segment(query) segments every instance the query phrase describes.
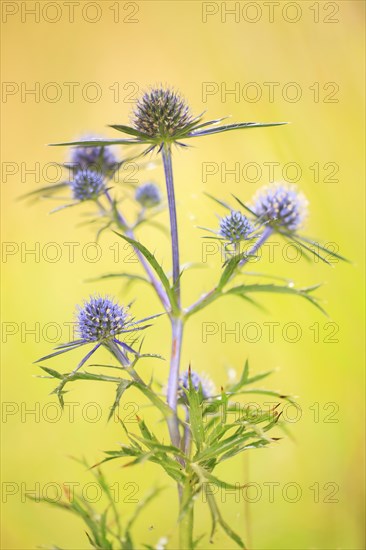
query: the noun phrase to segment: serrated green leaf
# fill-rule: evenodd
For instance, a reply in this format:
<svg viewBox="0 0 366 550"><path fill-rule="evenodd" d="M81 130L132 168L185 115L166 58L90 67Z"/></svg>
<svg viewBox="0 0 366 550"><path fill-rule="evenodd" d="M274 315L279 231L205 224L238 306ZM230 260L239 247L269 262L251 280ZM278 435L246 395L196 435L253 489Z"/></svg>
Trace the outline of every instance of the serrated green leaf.
<svg viewBox="0 0 366 550"><path fill-rule="evenodd" d="M134 381L134 385L156 406L162 413L166 419L171 418L173 414L172 409L153 391L147 386Z"/></svg>
<svg viewBox="0 0 366 550"><path fill-rule="evenodd" d="M135 129L135 128L124 125L110 125L108 126L112 128L123 133L129 134L144 140L145 141L151 141L151 137L147 134Z"/></svg>
<svg viewBox="0 0 366 550"><path fill-rule="evenodd" d="M235 199L240 205L241 206L256 218L258 218L257 214L240 200L238 197L233 194L234 195L232 195Z"/></svg>
<svg viewBox="0 0 366 550"><path fill-rule="evenodd" d="M262 389L258 388L259 389L255 389L239 390L241 391L235 393L235 395L253 394L264 395L274 397L285 400L291 403L296 403L292 397L290 396L285 395L275 391L271 390Z"/></svg>
<svg viewBox="0 0 366 550"><path fill-rule="evenodd" d="M253 376L248 379L246 383L248 385L258 381L264 378L265 378L274 372L275 371L271 370L269 371L263 372Z"/></svg>
<svg viewBox="0 0 366 550"><path fill-rule="evenodd" d="M53 369L47 368L49 367L40 366L40 368L46 372L51 376L54 378L61 379L65 378L64 377L64 375L63 375L57 371Z"/></svg>
<svg viewBox="0 0 366 550"><path fill-rule="evenodd" d="M214 134L229 131L240 129L246 129L260 127L267 127L278 126L287 124L287 122L269 123L254 123L251 122L247 123L236 123L203 130L194 131L186 136L183 136L188 138Z"/></svg>
<svg viewBox="0 0 366 550"><path fill-rule="evenodd" d="M97 140L74 141L70 142L50 143L49 146L57 146L80 147L87 147L106 146L124 144L128 145L135 144L140 144L144 142L136 139L99 139L101 140L95 139Z"/></svg>
<svg viewBox="0 0 366 550"><path fill-rule="evenodd" d="M315 256L328 265L332 266L332 263L330 262L323 256L320 253L316 252L316 248L326 253L332 257L348 263L352 263L349 260L337 253L330 250L316 242L303 236L297 235L298 234L287 233L280 231L279 233L287 237L289 240L294 242L300 246L301 248L306 250ZM311 245L315 248L313 248L307 244Z"/></svg>
<svg viewBox="0 0 366 550"><path fill-rule="evenodd" d="M241 548L245 550L245 546L240 536L235 533L231 528L223 519L217 505L213 495L210 492L206 491L207 502L209 506L211 514L212 523L211 536L210 534L211 543L215 533L217 522L230 538Z"/></svg>
<svg viewBox="0 0 366 550"><path fill-rule="evenodd" d="M242 253L233 257L228 261L227 261L223 272L220 278L217 288L220 290L224 289L223 288L226 284L230 280L238 266L245 256L245 255L246 254Z"/></svg>
<svg viewBox="0 0 366 550"><path fill-rule="evenodd" d="M58 191L63 188L68 187L69 183L65 181L57 184L49 185L38 188L37 189L25 194L17 198L20 200L32 198L35 198L40 195L49 193L51 194Z"/></svg>
<svg viewBox="0 0 366 550"><path fill-rule="evenodd" d="M210 194L206 192L204 192L205 195L220 205L229 210L232 210L232 208L226 203Z"/></svg>
<svg viewBox="0 0 366 550"><path fill-rule="evenodd" d="M146 278L142 276L133 274L125 273L107 273L107 274L100 275L102 276L86 279L86 282L93 282L111 278L127 278L131 280L138 280L142 281L151 285L151 282Z"/></svg>
<svg viewBox="0 0 366 550"><path fill-rule="evenodd" d="M240 295L250 293L262 292L267 293L273 293L294 295L299 296L305 299L320 310L323 314L327 316L326 312L310 294L312 292L317 289L321 285L315 285L310 287L299 289L289 286L270 284L253 284L249 285L241 285L232 288L226 291L224 295L232 294L236 294Z"/></svg>
<svg viewBox="0 0 366 550"><path fill-rule="evenodd" d="M185 392L187 397L189 410L189 426L192 433L192 437L198 451L199 452L205 440L205 434L203 418L203 402L202 389L201 385L197 391L192 383L191 376L189 376L188 379L189 383L189 387Z"/></svg>
<svg viewBox="0 0 366 550"><path fill-rule="evenodd" d="M139 250L150 264L156 273L160 280L167 294L173 311L176 312L178 311L178 307L175 294L170 284L167 276L157 260L153 254L143 245L139 242L131 238L117 232L114 233L119 236L130 244L135 248Z"/></svg>
<svg viewBox="0 0 366 550"><path fill-rule="evenodd" d="M119 405L120 400L125 391L134 383L132 381L122 380L118 383L116 391L116 395L115 399L108 416L108 421L112 418L115 411Z"/></svg>
<svg viewBox="0 0 366 550"><path fill-rule="evenodd" d="M176 456L186 458L185 454L181 450L176 447L172 445L165 445L161 443L155 438L150 438L134 436L142 443L146 445L150 449L156 452L161 453L170 453Z"/></svg>
<svg viewBox="0 0 366 550"><path fill-rule="evenodd" d="M84 342L72 346L70 342L70 346L66 345L63 346L62 349L58 349L58 350L39 359L34 362L36 364L42 361L47 360L54 357L62 354L70 350L79 348L80 347L87 344L89 342Z"/></svg>
<svg viewBox="0 0 366 550"><path fill-rule="evenodd" d="M249 377L249 364L248 360L246 360L243 372L238 382L228 387L227 391L233 394L237 393L240 390L246 385L248 385L260 380L270 375L274 371L268 371L252 376L254 377Z"/></svg>
<svg viewBox="0 0 366 550"><path fill-rule="evenodd" d="M212 291L208 292L208 293L189 308L187 309L185 314L187 318L192 315L203 309L215 301L222 296L223 296L222 291L219 290L215 288Z"/></svg>

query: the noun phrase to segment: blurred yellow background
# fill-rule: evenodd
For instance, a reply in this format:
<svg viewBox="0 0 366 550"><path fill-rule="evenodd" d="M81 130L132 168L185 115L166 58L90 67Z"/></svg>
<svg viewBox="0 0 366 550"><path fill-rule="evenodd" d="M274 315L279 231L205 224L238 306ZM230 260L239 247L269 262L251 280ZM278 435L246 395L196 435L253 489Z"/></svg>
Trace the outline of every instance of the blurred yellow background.
<svg viewBox="0 0 366 550"><path fill-rule="evenodd" d="M326 282L317 292L329 313L329 320L305 301L289 297L260 296L268 314L230 298L218 302L189 321L184 341L183 364L210 375L218 387L225 382L229 366L239 370L248 356L253 372L279 368L262 386L299 396L302 416L289 427L293 435L264 450L253 450L220 468L218 476L234 483L252 481L260 492L250 505L230 494L221 495L223 515L247 541L246 513L250 516L251 549L363 549L363 445L364 423L363 340L364 90L363 86L364 2L280 2L274 7L262 2L139 1L135 2L75 2L73 17L66 2L3 2L2 195L3 284L2 439L3 522L2 549L25 549L54 544L71 549L88 547L83 525L72 516L45 505L24 502L24 491L53 484L79 482L82 489L93 478L68 457L85 457L91 463L101 459L103 450L114 449L124 437L117 423L106 424L106 411L115 396L112 384L77 383L65 398L76 404L74 422L68 410L60 420L52 404L54 383L34 377L41 371L31 362L52 350L54 333L48 322L62 326L61 341L69 338L64 324L73 320L74 307L92 292L110 293L125 303L135 300L133 308L137 318L160 311L158 301L147 287L138 284L125 291L121 281L84 282L103 273L129 270L139 273L139 266L126 262L126 251L108 231L100 240L102 258L94 262L81 251L95 238L91 227L78 225L89 207L74 208L49 216L54 200L29 205L16 199L55 177L47 163L66 161L67 150L45 147L47 143L73 139L87 132L120 138L107 124L128 124L134 98L150 84L165 83L180 89L196 114L207 110L206 119L231 115L233 121L292 121L290 126L228 133L194 140L190 149L174 151L174 167L180 231L182 262L202 260L203 233L197 226L216 227L220 208L202 194L206 191L233 203L231 192L247 202L258 187L269 182L268 163L276 163L274 177L280 181L286 164L290 180L301 167L299 185L311 203L305 234L336 244L354 265L283 261L280 246L272 264L266 256L250 270L282 275L300 286ZM177 509L173 483L139 519L137 541L155 545L160 537L173 532ZM121 515L127 518L135 505L128 502L128 481L138 485L137 500L150 485L167 482L154 464L123 470L117 460L103 467L108 480L119 487ZM212 255L204 269L191 270L183 278L183 298L186 306L214 284L220 271L220 256ZM221 331L202 342L203 322L243 326L252 321L261 331L260 339L229 336L224 344ZM146 334L145 350L169 355L169 321L161 317ZM157 230L140 229L139 237L170 268L170 253L168 239ZM151 372L165 383L168 363L145 361L141 371L147 380ZM209 532L209 515L201 503L196 516L196 535ZM78 351L48 363L50 367L66 370L78 360ZM162 168L159 163L153 171L139 171L137 180L154 179L163 188ZM282 335L287 323L296 323L301 329L300 339L294 344ZM219 531L213 547L233 549L234 543ZM206 163L217 163L217 173L202 180ZM96 408L84 407L93 401L103 408L103 418L93 421ZM271 343L266 322L279 323ZM239 163L240 177L222 174ZM70 262L67 243L76 243L74 262ZM159 430L148 408L139 411ZM23 253L39 245L40 258ZM141 398L132 392L123 398L129 403ZM26 12L38 3L39 17ZM25 334L39 322L38 335ZM54 250L61 251L61 258L50 261ZM238 6L240 11L233 15L224 12ZM173 533L170 548L176 548L177 539ZM118 245L121 262L114 260ZM239 96L224 93L235 88ZM97 361L107 360L101 351ZM128 206L126 216L134 218ZM122 416L134 411L127 407ZM24 93L35 88L36 95Z"/></svg>

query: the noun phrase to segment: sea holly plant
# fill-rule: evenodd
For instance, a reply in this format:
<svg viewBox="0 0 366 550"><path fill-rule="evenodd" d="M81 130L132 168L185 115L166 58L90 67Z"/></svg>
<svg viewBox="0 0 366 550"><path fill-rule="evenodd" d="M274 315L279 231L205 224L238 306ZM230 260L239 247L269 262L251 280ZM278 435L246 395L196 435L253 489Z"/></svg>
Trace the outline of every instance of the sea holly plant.
<svg viewBox="0 0 366 550"><path fill-rule="evenodd" d="M77 309L75 338L38 360L44 373L42 377L58 381L54 391L62 407L70 384L83 380L112 383L115 391L108 418L118 413L119 404L131 387L137 389L156 411L166 426L167 434L162 439L145 418L137 417L136 430L131 432L120 420L123 440L119 448L109 450L91 470L100 480L107 502L105 510L99 514L79 496L72 499L66 493L65 500L57 505L79 516L86 523L88 541L94 549L134 549L143 545L133 531L134 520L160 491L153 487L128 520L120 517L101 469L109 461L118 460L126 467L137 467L148 460L160 468L177 489L179 512L176 523L156 547L169 547L177 529L180 549L200 548L200 538L194 527L195 502L201 494L211 514L210 540L214 545L216 529L221 528L237 547L245 548L245 533L236 533L216 501L212 487L241 489L217 477L215 470L218 465L243 452L253 452L278 440L283 423L280 412L286 402L293 402L291 397L256 385L271 371L252 375L246 360L239 378L216 386L203 372L209 370L209 365L200 365L194 372L189 365L180 365L185 325L194 314L225 296L238 297L252 304L256 295L274 293L302 298L324 312L315 294L319 285L299 288L278 276L272 284L265 277L254 283L245 277L248 263L257 256L264 243L275 235L301 246L307 258L315 256L328 263L330 257L343 258L301 234L301 229L307 210L306 200L299 191L284 184L272 184L260 190L248 204L240 197L223 198L210 197L223 212L217 226L204 230L207 238L218 239L226 254L216 285L191 304L182 304L181 293L186 267L181 264L172 157L175 147L186 147L192 139L230 131L277 126L285 123L222 123L223 119L205 121L203 115L194 116L187 102L172 88L156 87L146 92L137 102L131 117L131 125L112 124L112 128L128 137L109 139L90 137L80 141L52 144L71 147L70 163L74 166L68 179L57 185L44 187L32 193L32 197L43 196L54 199L61 190L69 195L60 199L65 203L56 210L85 203L90 205L90 224L95 224L98 238L104 230L132 245L141 266L141 274L122 272L100 275L100 281L116 276L123 281L141 283L155 291L161 305L160 311L150 312L140 321L130 315L130 307L109 296L93 294ZM150 180L135 187L133 196L138 212L134 220L120 197L129 191L118 179L118 170L128 158L143 164L147 154L161 158L165 177L165 189ZM169 365L163 380L145 379L139 364L161 358L155 349L147 349L142 337L153 323L164 323L168 319L171 326L171 351ZM170 225L168 231L171 245L172 267L169 273L136 235L142 225L159 225L154 218L165 208L169 209ZM253 411L247 402L253 394L274 397L273 408ZM68 372L59 372L50 366L52 358L66 354L70 364ZM110 145L134 146L134 153L118 161ZM97 363L100 348L109 350L111 364ZM83 347L86 353L78 364L73 361L72 352Z"/></svg>

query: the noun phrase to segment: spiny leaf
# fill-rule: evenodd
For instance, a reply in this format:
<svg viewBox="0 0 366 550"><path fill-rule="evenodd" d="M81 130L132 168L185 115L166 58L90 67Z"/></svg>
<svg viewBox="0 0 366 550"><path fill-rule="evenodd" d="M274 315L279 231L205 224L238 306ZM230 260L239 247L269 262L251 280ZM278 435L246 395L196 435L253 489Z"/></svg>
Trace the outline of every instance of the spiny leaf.
<svg viewBox="0 0 366 550"><path fill-rule="evenodd" d="M253 376L253 377L249 378L249 363L247 359L245 364L240 380L236 383L228 387L228 392L234 394L240 390L246 385L249 385L270 375L274 371L267 371Z"/></svg>
<svg viewBox="0 0 366 550"><path fill-rule="evenodd" d="M252 389L242 390L238 392L236 392L236 395L253 394L264 395L274 397L285 400L291 403L296 404L293 397L277 392L273 390L268 390L259 388L257 389Z"/></svg>
<svg viewBox="0 0 366 550"><path fill-rule="evenodd" d="M255 217L258 217L256 213L241 201L237 196L233 195L232 195L235 199L240 205L241 206L251 214Z"/></svg>
<svg viewBox="0 0 366 550"><path fill-rule="evenodd" d="M192 434L193 439L196 445L198 452L201 448L205 440L205 433L203 419L203 407L202 403L203 399L202 393L202 389L201 385L197 391L192 382L190 373L188 378L189 386L187 390L185 390L188 402L190 422L190 427Z"/></svg>
<svg viewBox="0 0 366 550"><path fill-rule="evenodd" d="M236 123L217 127L211 128L204 130L193 131L185 137L194 137L207 135L219 133L233 130L242 129L246 129L260 127L267 127L278 126L287 124L287 122L269 123L256 123L251 122L247 123Z"/></svg>
<svg viewBox="0 0 366 550"><path fill-rule="evenodd" d="M153 268L160 280L168 296L170 303L172 307L173 311L177 311L178 305L177 307L176 296L174 292L164 271L155 257L146 247L139 242L131 238L117 232L115 232L118 236L125 240L134 247L140 251Z"/></svg>
<svg viewBox="0 0 366 550"><path fill-rule="evenodd" d="M69 345L71 346L66 345L61 349L43 357L39 359L34 362L35 364L45 360L47 360L54 357L64 353L70 350L71 349L77 349L77 348L87 344L89 342L84 342L74 345Z"/></svg>
<svg viewBox="0 0 366 550"><path fill-rule="evenodd" d="M245 294L255 292L264 292L295 295L305 298L316 307L325 315L327 315L325 311L311 295L310 297L310 293L317 289L321 285L315 285L310 287L299 289L286 285L264 284L253 284L249 285L241 285L232 288L226 291L224 295L231 294Z"/></svg>
<svg viewBox="0 0 366 550"><path fill-rule="evenodd" d="M154 405L160 410L166 419L171 418L173 412L171 408L152 390L146 385L142 384L138 382L134 382L134 386L136 386L151 402Z"/></svg>
<svg viewBox="0 0 366 550"><path fill-rule="evenodd" d="M222 291L216 288L214 288L203 296L194 304L186 310L185 314L186 318L205 308L210 304L215 301L223 295Z"/></svg>
<svg viewBox="0 0 366 550"><path fill-rule="evenodd" d="M140 140L136 139L97 139L93 140L77 141L70 142L50 143L49 146L57 146L80 147L88 147L105 146L123 144L129 145L132 144L137 144L144 143Z"/></svg>
<svg viewBox="0 0 366 550"><path fill-rule="evenodd" d="M293 241L301 247L320 259L322 261L327 264L332 266L332 263L323 256L315 250L317 249L327 253L327 255L345 262L352 263L348 259L335 252L330 250L316 242L299 235L288 233L283 233L288 239ZM304 243L307 243L313 247L309 246Z"/></svg>
<svg viewBox="0 0 366 550"><path fill-rule="evenodd" d="M57 371L53 369L51 369L47 367L41 366L40 368L49 374L52 378L63 379L64 377L64 375L63 375Z"/></svg>
<svg viewBox="0 0 366 550"><path fill-rule="evenodd" d="M68 186L68 182L65 181L60 183L46 186L44 186L35 190L20 196L18 199L20 200L27 199L41 195L50 193L51 194L60 190Z"/></svg>
<svg viewBox="0 0 366 550"><path fill-rule="evenodd" d="M172 445L165 445L161 443L157 440L152 438L148 438L133 436L137 438L141 443L145 444L148 448L160 453L170 453L174 455L186 458L185 454L181 450L176 447Z"/></svg>
<svg viewBox="0 0 366 550"><path fill-rule="evenodd" d="M212 522L212 526L210 538L212 543L213 537L215 533L217 523L221 524L220 525L229 537L236 542L240 548L244 549L246 548L242 540L229 526L223 519L221 515L213 495L208 491L206 491L206 496L208 504L210 509Z"/></svg>
<svg viewBox="0 0 366 550"><path fill-rule="evenodd" d="M205 195L217 203L221 206L222 206L227 209L231 210L231 207L226 203L210 194L206 192L204 192Z"/></svg>
<svg viewBox="0 0 366 550"><path fill-rule="evenodd" d="M148 140L149 141L151 139L150 136L140 131L135 129L135 128L124 125L110 125L108 126L112 128L123 133L129 134L144 140Z"/></svg>
<svg viewBox="0 0 366 550"><path fill-rule="evenodd" d="M115 411L119 404L121 398L124 393L133 383L132 381L122 380L120 381L118 385L116 391L116 395L115 400L112 406L108 417L108 421L112 418Z"/></svg>
<svg viewBox="0 0 366 550"><path fill-rule="evenodd" d="M234 256L227 261L223 272L220 278L217 289L221 290L231 278L233 275L237 267L238 267L245 256L245 253L241 253L235 256Z"/></svg>
<svg viewBox="0 0 366 550"><path fill-rule="evenodd" d="M142 276L133 274L125 273L108 273L97 277L91 278L86 280L86 282L93 282L106 279L113 278L127 278L131 280L138 280L142 281L151 285L151 283L149 280Z"/></svg>

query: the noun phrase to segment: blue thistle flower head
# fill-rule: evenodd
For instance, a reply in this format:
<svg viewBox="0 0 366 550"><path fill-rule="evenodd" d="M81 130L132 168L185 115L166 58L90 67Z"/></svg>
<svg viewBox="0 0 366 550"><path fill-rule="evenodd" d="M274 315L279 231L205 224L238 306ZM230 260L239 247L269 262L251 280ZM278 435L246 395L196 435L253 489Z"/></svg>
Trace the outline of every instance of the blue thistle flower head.
<svg viewBox="0 0 366 550"><path fill-rule="evenodd" d="M287 229L293 231L299 228L302 224L307 212L307 201L302 193L298 192L295 187L289 187L285 185L278 184L265 187L259 190L255 197L254 202L253 210L262 220Z"/></svg>
<svg viewBox="0 0 366 550"><path fill-rule="evenodd" d="M252 238L252 235L255 229L253 225L246 216L239 211L231 211L231 213L225 217L221 219L220 224L219 234L226 240L232 243L238 242Z"/></svg>
<svg viewBox="0 0 366 550"><path fill-rule="evenodd" d="M77 329L81 339L85 342L105 342L109 340L113 340L129 323L129 317L126 309L107 297L97 297L92 297L79 308L77 319Z"/></svg>
<svg viewBox="0 0 366 550"><path fill-rule="evenodd" d="M186 397L184 393L183 388L188 391L189 387L189 374L191 377L191 381L192 385L197 392L201 386L202 390L202 394L205 399L207 399L213 396L215 391L214 385L211 379L204 375L200 375L194 371L187 370L179 376L179 383L178 390L180 397L184 400Z"/></svg>
<svg viewBox="0 0 366 550"><path fill-rule="evenodd" d="M90 169L83 169L85 170L80 170L75 174L74 178L70 183L73 194L74 199L81 201L92 200L98 197L105 189L104 178L102 174Z"/></svg>
<svg viewBox="0 0 366 550"><path fill-rule="evenodd" d="M88 146L86 147L79 147L71 149L70 161L77 170L90 168L103 174L107 174L114 170L118 164L117 158L109 146L102 147L100 146ZM98 140L103 139L96 136L84 136L84 140Z"/></svg>
<svg viewBox="0 0 366 550"><path fill-rule="evenodd" d="M130 353L139 358L140 354L124 341L119 339L120 335L124 336L127 332L135 336L136 332L147 329L151 324L142 324L162 314L157 314L135 321L128 313L128 308L124 308L107 296L91 296L82 306L78 306L77 311L76 327L79 338L71 342L57 346L56 351L38 360L43 361L59 355L76 349L87 344L93 344L93 348L87 353L72 372L73 375L80 369L101 346L105 347L116 357L124 367L131 364L131 363L126 353Z"/></svg>
<svg viewBox="0 0 366 550"><path fill-rule="evenodd" d="M136 189L135 196L136 201L140 203L144 208L150 208L158 205L161 201L161 196L160 189L153 183L148 182L140 186Z"/></svg>
<svg viewBox="0 0 366 550"><path fill-rule="evenodd" d="M189 107L183 98L175 90L168 88L159 87L154 88L147 92L137 101L133 116L132 123L135 129L145 134L151 138L163 141L173 139L179 135L193 120Z"/></svg>

